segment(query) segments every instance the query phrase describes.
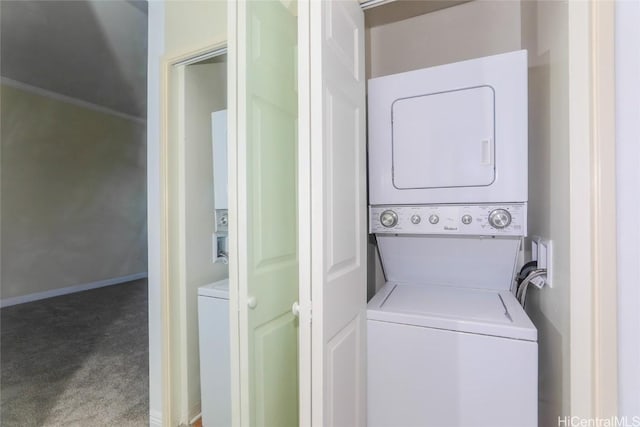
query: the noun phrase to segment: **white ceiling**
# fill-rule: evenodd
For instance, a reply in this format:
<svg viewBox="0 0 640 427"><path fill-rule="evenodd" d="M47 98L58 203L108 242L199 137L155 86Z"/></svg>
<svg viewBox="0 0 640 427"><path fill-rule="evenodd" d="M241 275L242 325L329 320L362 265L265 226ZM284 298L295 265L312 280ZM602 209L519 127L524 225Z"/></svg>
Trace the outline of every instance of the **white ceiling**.
<svg viewBox="0 0 640 427"><path fill-rule="evenodd" d="M0 74L6 78L75 98L138 117L146 117L147 27L147 1L102 0L50 1L21 0L17 1L0 0Z"/></svg>

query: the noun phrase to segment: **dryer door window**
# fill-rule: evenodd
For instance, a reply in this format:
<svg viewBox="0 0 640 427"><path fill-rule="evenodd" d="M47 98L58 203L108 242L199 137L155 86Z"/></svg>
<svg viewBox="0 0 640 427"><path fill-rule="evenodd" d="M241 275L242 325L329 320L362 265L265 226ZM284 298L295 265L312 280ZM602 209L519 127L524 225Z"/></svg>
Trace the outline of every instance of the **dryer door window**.
<svg viewBox="0 0 640 427"><path fill-rule="evenodd" d="M487 186L493 184L495 176L494 90L488 86L477 87L400 99L396 100L392 105L393 183L396 188L405 189Z"/></svg>

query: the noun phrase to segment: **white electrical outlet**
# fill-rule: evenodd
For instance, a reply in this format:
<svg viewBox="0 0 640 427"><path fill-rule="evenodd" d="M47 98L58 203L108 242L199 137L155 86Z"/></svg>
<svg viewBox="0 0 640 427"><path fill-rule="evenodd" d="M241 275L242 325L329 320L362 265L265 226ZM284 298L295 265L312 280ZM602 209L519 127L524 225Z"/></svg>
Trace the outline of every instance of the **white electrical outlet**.
<svg viewBox="0 0 640 427"><path fill-rule="evenodd" d="M532 236L531 249L532 260L537 261L537 269L546 269L546 275L540 277L543 277L545 281L542 286L546 285L552 288L552 242L553 241L536 236Z"/></svg>

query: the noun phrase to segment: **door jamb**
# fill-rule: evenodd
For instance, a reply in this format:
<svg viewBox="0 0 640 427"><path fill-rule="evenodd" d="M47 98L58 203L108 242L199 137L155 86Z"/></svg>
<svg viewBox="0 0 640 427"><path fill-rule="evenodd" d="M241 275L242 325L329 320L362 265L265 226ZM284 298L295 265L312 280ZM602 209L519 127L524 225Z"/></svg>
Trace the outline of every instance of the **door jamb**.
<svg viewBox="0 0 640 427"><path fill-rule="evenodd" d="M171 425L175 417L185 418L184 422L188 422L188 409L174 407L178 404L176 395L182 396L187 391L183 390L176 391L171 379L180 362L175 360L171 355L174 343L182 337L171 333L171 329L176 316L175 307L179 302L171 303L171 290L170 275L173 269L178 269L178 274L184 270L184 265L169 253L171 222L169 211L169 184L170 180L169 151L170 144L174 143L171 132L177 124L170 117L171 106L169 104L171 90L171 72L175 66L186 65L203 59L207 56L218 56L227 52L227 41L207 45L191 50L184 50L177 54L163 55L160 65L160 100L161 104L160 113L160 188L160 199L161 210L160 214L161 234L160 232L162 266L160 271L161 305L162 354L161 358L162 380L162 400L163 404L162 419L162 425ZM177 285L184 288L185 284L182 279Z"/></svg>

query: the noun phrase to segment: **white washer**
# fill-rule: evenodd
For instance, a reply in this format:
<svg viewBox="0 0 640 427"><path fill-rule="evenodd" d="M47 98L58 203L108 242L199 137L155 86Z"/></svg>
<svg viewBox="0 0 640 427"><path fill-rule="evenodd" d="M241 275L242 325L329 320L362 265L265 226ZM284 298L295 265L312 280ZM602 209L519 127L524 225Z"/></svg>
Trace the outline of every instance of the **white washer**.
<svg viewBox="0 0 640 427"><path fill-rule="evenodd" d="M529 368L537 366L537 331L509 291L475 290L438 286L387 283L368 304L368 427L422 426L447 427L490 427L537 426L537 370Z"/></svg>
<svg viewBox="0 0 640 427"><path fill-rule="evenodd" d="M372 215L371 231L375 233L387 283L369 302L367 312L368 427L418 426L427 427L537 427L537 330L513 295L511 287L522 237L502 232L490 226L488 218L481 216L488 209L484 206L467 206L461 211L451 211L451 206L419 208L445 216L447 212L455 212L457 219L451 219L448 228L429 234L431 225L423 227L410 221L417 211L414 206L387 206L385 211L394 211L398 220L396 233L377 232L386 228L376 216ZM525 219L523 215L514 217L508 227L520 226ZM472 216L472 224L463 224L462 215ZM473 234L474 227L486 231L483 236ZM460 234L468 226L470 235ZM502 209L497 205L490 208Z"/></svg>

